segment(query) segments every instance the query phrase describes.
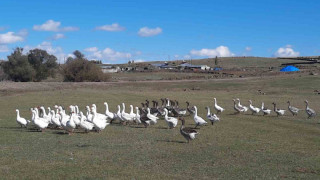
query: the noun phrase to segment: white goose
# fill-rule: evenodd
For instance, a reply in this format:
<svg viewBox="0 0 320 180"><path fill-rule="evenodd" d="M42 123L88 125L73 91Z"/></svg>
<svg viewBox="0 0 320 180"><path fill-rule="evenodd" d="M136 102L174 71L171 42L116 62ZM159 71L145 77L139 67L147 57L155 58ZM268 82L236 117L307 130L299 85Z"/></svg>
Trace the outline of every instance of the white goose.
<svg viewBox="0 0 320 180"><path fill-rule="evenodd" d="M55 126L60 127L61 127L60 117L59 113L58 116L56 115L54 110L51 110L51 121Z"/></svg>
<svg viewBox="0 0 320 180"><path fill-rule="evenodd" d="M25 119L25 118L20 117L20 114L18 109L16 109L17 115L17 116L16 120L18 124L22 127L22 126L27 127L27 126L30 122L30 121Z"/></svg>
<svg viewBox="0 0 320 180"><path fill-rule="evenodd" d="M108 118L109 119L112 121L113 120L116 118L116 115L113 113L109 111L108 103L106 102L104 102L104 104L106 108L105 114Z"/></svg>
<svg viewBox="0 0 320 180"><path fill-rule="evenodd" d="M73 121L76 125L77 126L81 125L80 124L80 118L77 112L77 107L76 109L77 106L70 105L69 107L72 113L71 119L72 117Z"/></svg>
<svg viewBox="0 0 320 180"><path fill-rule="evenodd" d="M237 103L238 107L239 107L245 110L243 111L246 112L248 111L248 107L241 105L240 99L239 98L235 99L238 101L238 105Z"/></svg>
<svg viewBox="0 0 320 180"><path fill-rule="evenodd" d="M225 109L218 105L217 102L216 98L214 98L214 107L217 112L218 113L222 113Z"/></svg>
<svg viewBox="0 0 320 180"><path fill-rule="evenodd" d="M212 125L216 122L221 120L220 119L216 114L211 114L210 109L207 105L206 110L207 108L207 119L210 120Z"/></svg>
<svg viewBox="0 0 320 180"><path fill-rule="evenodd" d="M80 112L80 127L86 131L84 132L88 132L87 133L93 129L94 125L94 124L86 120L86 118L83 113L84 112Z"/></svg>
<svg viewBox="0 0 320 180"><path fill-rule="evenodd" d="M95 111L97 116L102 119L106 120L109 118L104 114L102 114L97 112L97 108L95 104L92 104L92 109L91 110L92 112Z"/></svg>
<svg viewBox="0 0 320 180"><path fill-rule="evenodd" d="M263 116L266 115L270 115L272 110L268 109L264 107L264 102L262 102L261 109L262 113L263 111Z"/></svg>
<svg viewBox="0 0 320 180"><path fill-rule="evenodd" d="M274 105L274 111L276 112L277 116L283 116L284 115L286 110L284 110L276 108L276 103L273 102L272 104Z"/></svg>
<svg viewBox="0 0 320 180"><path fill-rule="evenodd" d="M59 112L61 117L60 118L60 123L63 129L67 130L67 122L69 121L70 117L71 116L66 115L65 112L60 110L60 112Z"/></svg>
<svg viewBox="0 0 320 180"><path fill-rule="evenodd" d="M252 113L253 116L253 114L257 114L262 110L260 108L256 107L255 108L252 104L252 102L250 99L249 102L250 103L249 107Z"/></svg>
<svg viewBox="0 0 320 180"><path fill-rule="evenodd" d="M138 107L136 107L136 115L134 120L135 120L137 124L141 124L140 116L141 118L140 113L140 112Z"/></svg>
<svg viewBox="0 0 320 180"><path fill-rule="evenodd" d="M150 108L147 108L147 119L148 117L151 121L152 126L153 125L157 123L157 121L159 118L151 114L150 113Z"/></svg>
<svg viewBox="0 0 320 180"><path fill-rule="evenodd" d="M106 126L110 124L108 122L103 119L99 118L99 115L98 117L96 111L93 111L93 122L95 129L99 132L105 129Z"/></svg>
<svg viewBox="0 0 320 180"><path fill-rule="evenodd" d="M124 121L121 115L121 109L119 104L117 107L117 110L118 108L116 115L116 120L117 118L120 122L124 122L125 120Z"/></svg>
<svg viewBox="0 0 320 180"><path fill-rule="evenodd" d="M66 122L66 131L67 131L69 135L71 135L76 127L76 125L74 121L75 117L75 112L71 112L71 116L69 120L69 121Z"/></svg>
<svg viewBox="0 0 320 180"><path fill-rule="evenodd" d="M135 116L133 116L125 112L125 105L126 104L122 103L123 108L122 109L121 116L124 121L128 123L128 122L132 122L133 121Z"/></svg>
<svg viewBox="0 0 320 180"><path fill-rule="evenodd" d="M42 106L40 108L43 114L42 120L44 120L50 124L52 124L51 119L51 114L50 116L46 114L45 108Z"/></svg>
<svg viewBox="0 0 320 180"><path fill-rule="evenodd" d="M39 118L37 114L35 113L37 113L36 110L32 110L32 114L34 117L33 122L43 133L44 131L48 126L49 125L48 121L47 121L43 118Z"/></svg>
<svg viewBox="0 0 320 180"><path fill-rule="evenodd" d="M92 114L89 106L86 106L86 112L87 110L86 114L87 120L90 122L92 122L93 115Z"/></svg>
<svg viewBox="0 0 320 180"><path fill-rule="evenodd" d="M309 105L307 100L305 100L306 106L306 112L308 116L308 118L315 117L316 115L316 113L313 109L309 108Z"/></svg>
<svg viewBox="0 0 320 180"><path fill-rule="evenodd" d="M194 120L196 124L195 128L198 126L202 126L207 124L207 123L202 117L198 116L197 109L196 105L195 107L194 105L195 112L194 116Z"/></svg>
<svg viewBox="0 0 320 180"><path fill-rule="evenodd" d="M165 120L167 123L169 128L171 129L177 126L178 122L178 119L173 117L169 117L168 115L168 111L165 107L164 112L165 110L165 117L164 115Z"/></svg>
<svg viewBox="0 0 320 180"><path fill-rule="evenodd" d="M234 110L236 111L236 115L237 114L244 112L245 112L245 109L241 107L238 106L236 101L237 100L233 99L234 103Z"/></svg>

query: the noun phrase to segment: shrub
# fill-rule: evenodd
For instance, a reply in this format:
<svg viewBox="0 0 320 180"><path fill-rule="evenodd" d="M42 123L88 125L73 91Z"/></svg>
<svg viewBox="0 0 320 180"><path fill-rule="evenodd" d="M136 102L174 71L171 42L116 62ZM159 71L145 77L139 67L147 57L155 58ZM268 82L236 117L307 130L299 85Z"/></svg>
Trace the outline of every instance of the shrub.
<svg viewBox="0 0 320 180"><path fill-rule="evenodd" d="M110 76L106 74L103 73L100 67L93 62L91 62L84 58L84 56L77 51L74 51L78 53L78 54L75 54L76 58L74 59L69 57L67 62L64 66L64 81L79 82L87 81L92 82L110 81Z"/></svg>

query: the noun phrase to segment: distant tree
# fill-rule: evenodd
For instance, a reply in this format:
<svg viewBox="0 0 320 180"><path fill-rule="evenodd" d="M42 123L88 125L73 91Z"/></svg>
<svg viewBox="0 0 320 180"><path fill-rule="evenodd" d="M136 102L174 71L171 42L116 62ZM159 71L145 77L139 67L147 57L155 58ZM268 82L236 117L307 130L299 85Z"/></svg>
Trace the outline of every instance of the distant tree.
<svg viewBox="0 0 320 180"><path fill-rule="evenodd" d="M28 54L28 60L29 62L33 67L36 73L34 79L34 81L40 81L48 78L49 76L54 77L56 70L57 66L58 66L57 62L57 58L53 55L48 54L47 51L39 49L32 49L34 50L30 50Z"/></svg>
<svg viewBox="0 0 320 180"><path fill-rule="evenodd" d="M74 51L73 53L75 57L75 59L85 59L85 55L83 54L78 50Z"/></svg>
<svg viewBox="0 0 320 180"><path fill-rule="evenodd" d="M218 57L216 55L215 60L215 64L217 67L218 63Z"/></svg>
<svg viewBox="0 0 320 180"><path fill-rule="evenodd" d="M8 78L14 81L22 81L20 82L32 81L35 74L35 72L33 68L30 64L28 60L28 56L23 54L23 48L22 48L17 47L11 55L7 57L8 59L8 61L4 62L3 65L4 72L10 77Z"/></svg>
<svg viewBox="0 0 320 180"><path fill-rule="evenodd" d="M93 62L87 60L83 54L79 51L76 51L73 53L76 57L69 60L68 60L64 67L64 80L66 81L77 82L81 82L85 81L94 82L107 81L110 79L110 75L104 74L99 66Z"/></svg>

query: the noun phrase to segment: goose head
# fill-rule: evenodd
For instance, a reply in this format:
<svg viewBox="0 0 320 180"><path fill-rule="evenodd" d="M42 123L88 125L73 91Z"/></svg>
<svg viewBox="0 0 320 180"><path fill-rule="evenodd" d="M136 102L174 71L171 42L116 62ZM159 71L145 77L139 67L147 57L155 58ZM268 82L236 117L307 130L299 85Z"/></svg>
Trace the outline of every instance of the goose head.
<svg viewBox="0 0 320 180"><path fill-rule="evenodd" d="M249 99L249 103L252 104L252 101L250 100Z"/></svg>
<svg viewBox="0 0 320 180"><path fill-rule="evenodd" d="M308 100L303 101L307 104L308 104Z"/></svg>

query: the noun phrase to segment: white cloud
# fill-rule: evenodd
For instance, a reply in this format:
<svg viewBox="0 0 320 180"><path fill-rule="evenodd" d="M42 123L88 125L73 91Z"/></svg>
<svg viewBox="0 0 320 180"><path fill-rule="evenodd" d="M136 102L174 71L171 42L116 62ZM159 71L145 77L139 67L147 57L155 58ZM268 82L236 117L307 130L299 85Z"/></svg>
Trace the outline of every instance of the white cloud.
<svg viewBox="0 0 320 180"><path fill-rule="evenodd" d="M7 52L9 52L9 49L7 45L0 45L0 53Z"/></svg>
<svg viewBox="0 0 320 180"><path fill-rule="evenodd" d="M23 41L24 39L25 38L21 35L18 34L20 33L17 34L13 32L6 32L8 33L0 34L0 44L9 44Z"/></svg>
<svg viewBox="0 0 320 180"><path fill-rule="evenodd" d="M86 52L90 52L91 53L87 56L91 59L100 59L110 61L122 60L133 57L131 53L119 52L114 50L110 48L105 48L104 50L100 50L96 47L90 47L85 49Z"/></svg>
<svg viewBox="0 0 320 180"><path fill-rule="evenodd" d="M196 56L215 57L217 56L220 57L230 57L235 55L230 51L228 47L224 46L220 46L215 49L206 49L196 50L192 50L191 49L190 54Z"/></svg>
<svg viewBox="0 0 320 180"><path fill-rule="evenodd" d="M114 23L110 25L107 25L96 27L96 30L110 31L111 32L124 31L125 29L126 28L121 26L117 23Z"/></svg>
<svg viewBox="0 0 320 180"><path fill-rule="evenodd" d="M252 47L247 47L244 49L248 52L250 52L252 49Z"/></svg>
<svg viewBox="0 0 320 180"><path fill-rule="evenodd" d="M296 57L300 55L300 52L296 52L293 50L291 45L287 45L286 47L282 47L277 50L274 54L275 57Z"/></svg>
<svg viewBox="0 0 320 180"><path fill-rule="evenodd" d="M184 55L184 57L183 55L184 59L191 59L191 56L189 55Z"/></svg>
<svg viewBox="0 0 320 180"><path fill-rule="evenodd" d="M52 20L49 20L44 23L45 24L39 25L35 25L33 26L33 30L38 31L51 31L55 32L62 31L76 31L80 29L77 27L59 27L61 26L61 22Z"/></svg>
<svg viewBox="0 0 320 180"><path fill-rule="evenodd" d="M134 60L134 62L138 63L145 62L145 60L141 59L136 59L138 60Z"/></svg>
<svg viewBox="0 0 320 180"><path fill-rule="evenodd" d="M56 34L49 39L56 40L60 39L65 38L65 35L61 33L58 33Z"/></svg>
<svg viewBox="0 0 320 180"><path fill-rule="evenodd" d="M142 37L148 37L155 36L161 33L162 33L162 29L159 27L152 29L153 28L144 27L142 28L140 28L139 32L138 30L138 35Z"/></svg>
<svg viewBox="0 0 320 180"><path fill-rule="evenodd" d="M53 55L57 57L58 61L58 62L63 63L64 63L64 59L69 56L64 53L62 48L60 47L55 47L50 43L52 42L50 42L45 41L40 44L34 47L32 46L26 46L24 47L24 51L26 54L29 50L37 48L39 49L46 50L48 53Z"/></svg>
<svg viewBox="0 0 320 180"><path fill-rule="evenodd" d="M96 47L91 47L84 49L84 51L89 52L97 52L98 50L98 48Z"/></svg>

